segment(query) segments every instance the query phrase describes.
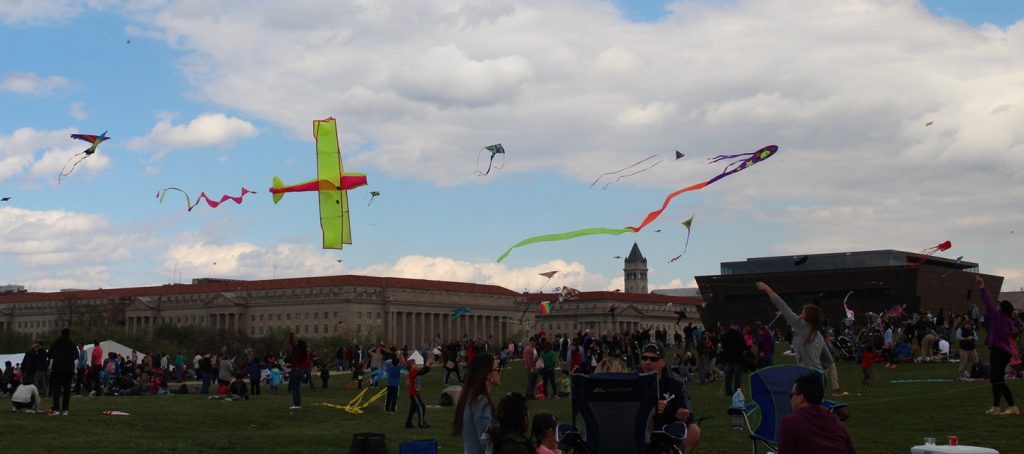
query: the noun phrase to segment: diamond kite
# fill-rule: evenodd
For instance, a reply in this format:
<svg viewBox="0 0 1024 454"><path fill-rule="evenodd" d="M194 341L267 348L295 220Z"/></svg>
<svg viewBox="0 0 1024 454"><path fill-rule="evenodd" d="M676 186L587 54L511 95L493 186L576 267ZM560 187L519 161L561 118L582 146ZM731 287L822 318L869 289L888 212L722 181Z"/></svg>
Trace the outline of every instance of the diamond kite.
<svg viewBox="0 0 1024 454"><path fill-rule="evenodd" d="M504 165L505 155L505 151L502 145L499 143L489 146L483 147L478 153L476 173L480 176L488 175L491 170L495 156L498 154L502 154L501 164L493 168L498 169L502 169ZM480 172L480 157L485 150L490 152L490 159L486 171Z"/></svg>

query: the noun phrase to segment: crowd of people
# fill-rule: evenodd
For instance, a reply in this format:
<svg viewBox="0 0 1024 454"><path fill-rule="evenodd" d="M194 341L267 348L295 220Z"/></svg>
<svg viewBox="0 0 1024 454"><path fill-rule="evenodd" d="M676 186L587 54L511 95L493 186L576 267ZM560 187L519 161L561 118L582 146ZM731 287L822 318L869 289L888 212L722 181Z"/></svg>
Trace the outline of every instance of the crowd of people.
<svg viewBox="0 0 1024 454"><path fill-rule="evenodd" d="M817 305L808 304L795 311L765 283L756 283L779 312L776 321L743 325L735 322L706 328L689 324L673 334L663 330L594 334L586 329L571 335L538 332L527 340L501 345L492 340L467 337L447 341L438 336L418 348L356 344L338 347L331 362L328 355L318 355L302 340L289 335L289 351L257 355L251 348L232 356L224 346L219 352L196 353L190 362L182 355L104 352L98 341L89 349L72 341L66 328L49 349L35 343L19 365L5 363L0 388L16 410L38 411L44 397L52 396L51 414L68 415L70 394L109 395L165 394L190 391L184 384L171 392L167 383L196 379L200 394L243 400L259 395L264 384L276 395L284 382L292 398L292 410L301 409L301 387L315 387L314 374L318 374L325 389L333 372L351 372L351 388L386 386L385 413L396 413L403 373L408 375L409 407L405 427L430 427L422 395L421 378L439 365L443 385L462 384L455 406L453 433L463 438L466 453L485 452L489 445L496 453L557 452L553 436L557 418L545 413L534 415L531 429L528 408L530 400L571 397L571 374L614 372L656 373L663 396L675 396L657 403L654 427L680 421L689 427L683 446L688 453L700 443L701 434L687 386L721 382L725 396L740 390L744 373L774 364L776 342L785 340L797 364L820 371L835 396L843 395L836 371L836 360L855 359L863 370L863 386L870 386L875 362L891 368L906 363L959 359L958 378L981 377L991 380L993 403L987 414L1014 415L1020 414L1004 378L1021 374L1020 350L1022 318L1006 301L993 302L979 277L978 284L984 311L976 307L965 312L907 313L900 307L880 315L867 314L863 324L849 320L831 325ZM833 415L823 419L820 406L826 388L817 376L795 382L792 394L794 414L782 425L781 438L790 446L801 431L792 429L815 422L822 433L837 433L837 437L818 437L823 446L842 446L852 452L852 441ZM508 394L495 405L491 395L501 383L501 371L521 361L525 375L525 390ZM979 359L977 351L982 333L991 356L987 365ZM780 452L800 452L793 448L781 448Z"/></svg>

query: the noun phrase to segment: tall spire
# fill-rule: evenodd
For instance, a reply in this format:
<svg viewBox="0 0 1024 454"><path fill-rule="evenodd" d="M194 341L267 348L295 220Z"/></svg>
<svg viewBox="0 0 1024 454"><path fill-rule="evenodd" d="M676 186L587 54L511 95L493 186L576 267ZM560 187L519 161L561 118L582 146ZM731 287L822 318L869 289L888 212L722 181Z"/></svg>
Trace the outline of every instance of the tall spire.
<svg viewBox="0 0 1024 454"><path fill-rule="evenodd" d="M625 260L625 263L647 263L646 258L642 254L636 242L635 241L630 252Z"/></svg>
<svg viewBox="0 0 1024 454"><path fill-rule="evenodd" d="M634 242L631 250L624 262L624 279L625 293L633 293L644 294L648 293L648 288L647 271L648 273L647 260L643 256L637 244Z"/></svg>

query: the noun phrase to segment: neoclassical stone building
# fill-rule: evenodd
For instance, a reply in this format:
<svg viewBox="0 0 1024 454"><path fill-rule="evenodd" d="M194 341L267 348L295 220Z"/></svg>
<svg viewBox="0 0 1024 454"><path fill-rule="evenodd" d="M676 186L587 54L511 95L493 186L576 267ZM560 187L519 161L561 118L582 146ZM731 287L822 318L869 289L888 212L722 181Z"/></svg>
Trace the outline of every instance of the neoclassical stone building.
<svg viewBox="0 0 1024 454"><path fill-rule="evenodd" d="M0 295L0 328L40 334L67 326L98 324L123 327L126 332L135 333L146 331L159 324L194 325L245 332L252 336L264 335L272 328L292 328L304 336L313 337L346 334L402 344L416 345L439 334L447 339L464 335L504 339L518 336L520 324L507 322L513 318L518 321L526 303L522 295L499 286L413 279L343 275L335 276L249 281L198 279L191 284L177 284L149 287ZM451 310L463 306L471 307L470 313L452 321Z"/></svg>
<svg viewBox="0 0 1024 454"><path fill-rule="evenodd" d="M679 311L686 311L687 319L696 319L701 298L647 294L647 264L635 243L624 267L627 292L580 292L577 298L555 304L555 311L551 315L538 316L538 302L557 299L555 294L521 294L500 286L446 281L350 275L247 281L220 279L195 279L192 283L116 289L75 290L47 293L23 292L0 294L0 329L40 335L50 334L63 327L90 326L118 327L129 333L144 333L161 324L192 325L243 332L254 337L265 335L272 329L292 329L306 338L342 335L415 347L439 335L446 340L467 336L504 341L544 329L550 333L570 333L588 328L594 332L633 330L643 327L661 328L673 332ZM453 321L452 310L464 306L471 310Z"/></svg>

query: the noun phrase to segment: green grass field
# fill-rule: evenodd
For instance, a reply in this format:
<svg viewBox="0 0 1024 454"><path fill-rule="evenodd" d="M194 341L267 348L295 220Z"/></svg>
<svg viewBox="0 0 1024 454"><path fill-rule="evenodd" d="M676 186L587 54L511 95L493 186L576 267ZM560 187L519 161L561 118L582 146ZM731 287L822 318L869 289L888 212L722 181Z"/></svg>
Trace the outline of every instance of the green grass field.
<svg viewBox="0 0 1024 454"><path fill-rule="evenodd" d="M461 439L451 436L452 408L431 408L426 411L430 429L404 429L404 422L408 404L407 389L400 390L399 415L383 414L384 399L379 400L362 415L352 415L340 410L313 404L321 402L346 404L358 391L342 387L349 379L348 374L332 377L329 390L302 388L303 409L290 411L290 396L283 390L280 396L264 394L248 401L234 402L208 400L205 396L73 397L70 416L64 418L0 411L0 439L5 447L28 452L51 452L70 448L78 452L289 452L346 452L354 432L384 432L391 452L398 452L398 441L432 438L439 440L442 453L462 453ZM955 363L902 365L893 370L876 366L874 386L861 388L860 368L846 361L840 365L840 379L845 391L860 393L839 400L849 404L852 416L846 423L859 453L910 453L910 447L922 443L923 437L935 437L942 445L947 435L958 435L961 444L992 447L1003 453L1024 453L1020 436L1024 423L1023 417L996 417L983 414L990 404L991 394L988 382L890 384L889 380L951 378L957 372ZM714 416L703 424L704 435L699 453L738 453L751 451L747 435L731 430L725 410L730 402L719 382L690 387L698 415ZM519 365L505 371L495 401L508 392L524 392L525 372ZM554 412L562 422L571 421L568 399L532 401L529 410ZM424 377L425 403L435 405L442 385L439 369ZM1024 399L1024 388L1019 380L1009 384L1017 399ZM132 415L123 417L101 416L103 410L122 410ZM47 408L51 400L43 398Z"/></svg>

